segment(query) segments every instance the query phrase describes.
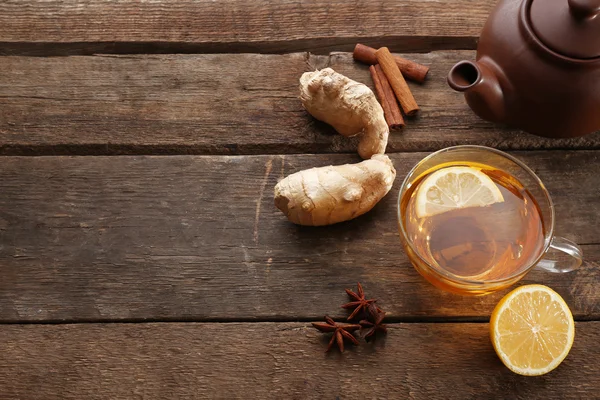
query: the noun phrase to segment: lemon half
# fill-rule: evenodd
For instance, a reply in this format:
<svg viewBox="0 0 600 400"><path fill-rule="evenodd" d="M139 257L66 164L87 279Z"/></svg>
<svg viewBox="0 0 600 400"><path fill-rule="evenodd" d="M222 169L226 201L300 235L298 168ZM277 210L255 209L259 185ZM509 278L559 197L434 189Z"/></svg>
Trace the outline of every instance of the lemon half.
<svg viewBox="0 0 600 400"><path fill-rule="evenodd" d="M565 358L572 347L575 331L575 326L572 314L568 306L559 294L544 285L526 285L513 290L500 301L493 311L490 322L490 332L492 343L501 361L512 371L521 375L535 376L545 374L556 368Z"/></svg>
<svg viewBox="0 0 600 400"><path fill-rule="evenodd" d="M428 217L452 210L470 207L481 207L504 201L501 191L492 180L478 168L460 166L443 168L426 177L419 187L416 196L416 213L418 218Z"/></svg>

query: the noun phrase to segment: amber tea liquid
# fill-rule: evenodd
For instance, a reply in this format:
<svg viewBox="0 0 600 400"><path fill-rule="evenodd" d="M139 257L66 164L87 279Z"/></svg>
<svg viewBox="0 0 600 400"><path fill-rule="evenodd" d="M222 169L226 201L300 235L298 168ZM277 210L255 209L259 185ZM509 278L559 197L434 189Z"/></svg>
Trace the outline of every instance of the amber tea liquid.
<svg viewBox="0 0 600 400"><path fill-rule="evenodd" d="M505 200L488 206L453 209L436 215L419 218L416 212L416 194L420 184L430 174L420 177L402 197L400 207L407 235L413 245L413 249L435 270L452 274L462 280L486 281L501 280L522 272L538 259L544 249L544 225L536 201L515 178L503 171L477 164L476 168L491 178ZM408 253L415 266L435 285L451 291L460 292L457 288L449 287L442 277L429 273L424 273L424 268L419 268L419 262L411 249L407 248ZM466 163L451 166L474 166Z"/></svg>

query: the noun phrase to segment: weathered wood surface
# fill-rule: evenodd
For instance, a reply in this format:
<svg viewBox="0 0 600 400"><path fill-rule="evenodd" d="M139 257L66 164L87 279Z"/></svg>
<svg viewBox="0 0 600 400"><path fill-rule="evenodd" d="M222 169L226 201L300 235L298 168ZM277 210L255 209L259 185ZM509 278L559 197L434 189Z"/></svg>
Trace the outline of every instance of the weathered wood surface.
<svg viewBox="0 0 600 400"><path fill-rule="evenodd" d="M343 290L361 280L370 295L380 298L382 305L395 320L436 320L442 318L485 321L502 293L481 298L467 298L444 293L425 282L410 266L399 244L396 223L396 199L403 176L427 153L402 153L391 155L399 175L390 194L368 214L351 222L320 228L302 228L289 223L273 204L273 187L282 176L309 167L358 161L357 155L77 157L4 157L0 158L0 320L13 321L199 320L285 320L312 319L328 314L342 318L344 311L338 306L347 300ZM587 263L578 272L562 275L533 271L524 282L546 283L564 296L579 320L600 317L600 215L597 208L600 188L597 184L600 156L596 151L541 151L514 153L537 172L554 198L556 211L556 233L583 244Z"/></svg>
<svg viewBox="0 0 600 400"><path fill-rule="evenodd" d="M392 2L382 0L372 1L311 0L301 1L255 0L202 1L194 0L154 0L150 1L128 0L113 1L79 0L3 0L0 4L0 54L39 54L43 55L72 54L155 52L289 52L307 50L325 54L332 50L350 51L357 41L370 41L378 45L387 45L394 50L415 50L475 48L476 40L495 2L485 0L447 0L437 1L407 0Z"/></svg>
<svg viewBox="0 0 600 400"><path fill-rule="evenodd" d="M600 133L574 139L547 140L480 120L445 83L446 73L457 60L473 59L478 35L495 1L480 0L326 1L225 0L0 0L0 248L0 399L263 398L499 398L594 398L600 385L600 319L600 223L599 200ZM521 283L547 283L564 297L579 322L573 351L557 370L540 378L519 377L502 366L489 343L487 319L504 292L480 298L461 297L435 290L414 271L400 247L396 226L396 198L402 178L426 152L457 144L478 144L509 150L554 150L514 152L538 173L556 201L557 233L583 244L585 263L576 273L555 275L533 270ZM425 85L410 84L423 113L402 131L391 133L389 149L399 174L393 191L372 212L354 221L325 228L301 228L288 223L272 204L272 188L280 177L307 167L357 161L354 141L339 136L329 127L310 118L298 101L298 78L305 71L328 66L372 87L367 67L353 62L349 53L357 42L412 53L405 56L432 67ZM386 340L325 356L326 338L307 324L328 314L342 320L346 314L338 305L348 300L342 289L353 286L361 280L368 294L378 297L392 324ZM131 157L69 157L65 155L135 155Z"/></svg>
<svg viewBox="0 0 600 400"><path fill-rule="evenodd" d="M267 154L355 152L356 143L337 134L327 125L314 120L303 108L298 98L298 80L303 72L328 65L354 79L372 85L367 67L353 61L349 53L335 53L328 57L297 53L285 55L164 55L42 58L34 57L0 57L0 155L104 154ZM446 84L446 74L457 60L474 58L473 51L444 51L408 56L432 67L425 85L411 85L422 111L418 119L408 119L405 130L392 132L387 152L412 151L430 151L457 144L479 144L505 149L575 148L600 149L600 133L574 139L553 140L540 138L481 120L471 112L460 93L453 92Z"/></svg>
<svg viewBox="0 0 600 400"><path fill-rule="evenodd" d="M574 346L563 364L548 375L534 378L515 375L503 366L495 354L489 339L489 324L392 324L386 338L374 344L350 348L344 353L325 354L327 335L322 335L305 323L217 323L26 325L0 325L0 386L3 400L22 399L35 400L74 399L195 398L312 399L359 398L464 399L521 399L544 398L568 399L595 398L600 382L600 341L600 322L581 322L577 324Z"/></svg>

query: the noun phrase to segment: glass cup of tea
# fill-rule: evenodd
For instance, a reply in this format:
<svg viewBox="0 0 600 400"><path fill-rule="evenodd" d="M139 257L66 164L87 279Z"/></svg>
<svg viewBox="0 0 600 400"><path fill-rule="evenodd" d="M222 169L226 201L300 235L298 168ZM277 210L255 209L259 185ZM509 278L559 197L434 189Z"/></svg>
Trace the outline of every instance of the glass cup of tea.
<svg viewBox="0 0 600 400"><path fill-rule="evenodd" d="M418 272L435 286L451 292L468 295L484 295L507 287L518 281L534 267L557 273L569 272L582 264L582 250L578 245L568 240L554 235L554 207L548 191L534 172L519 160L503 152L490 148L470 145L451 147L435 152L422 160L409 172L401 187L398 203L398 219L400 236L409 259Z"/></svg>

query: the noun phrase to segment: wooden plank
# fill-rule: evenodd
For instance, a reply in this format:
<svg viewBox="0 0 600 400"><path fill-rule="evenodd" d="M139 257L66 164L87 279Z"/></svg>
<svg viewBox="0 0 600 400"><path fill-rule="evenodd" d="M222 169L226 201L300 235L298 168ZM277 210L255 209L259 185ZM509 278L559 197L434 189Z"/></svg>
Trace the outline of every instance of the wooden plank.
<svg viewBox="0 0 600 400"><path fill-rule="evenodd" d="M490 344L488 324L392 324L385 340L348 349L344 354L325 354L327 335L322 335L305 323L217 323L26 325L0 325L0 384L3 400L19 399L40 400L64 399L199 398L273 398L282 399L367 398L456 399L474 398L565 399L593 398L600 390L600 343L600 322L581 322L577 324L574 346L565 361L550 374L534 378L515 375L502 365Z"/></svg>
<svg viewBox="0 0 600 400"><path fill-rule="evenodd" d="M397 51L424 51L432 49L475 48L476 40L494 4L485 0L452 0L434 1L408 0L393 2L381 0L365 2L328 1L324 0L287 1L259 0L255 1L233 0L155 0L151 1L123 0L118 2L85 0L5 0L0 3L0 54L33 54L37 55L152 52L178 53L183 52L287 52L308 50L325 54L332 50L350 51L357 41L370 41L378 46L386 45Z"/></svg>
<svg viewBox="0 0 600 400"><path fill-rule="evenodd" d="M396 223L396 198L403 176L427 153L407 153L392 155L399 176L391 193L370 213L354 221L323 228L296 227L273 206L272 189L280 177L307 167L358 161L358 156L340 155L265 156L79 157L0 157L0 318L1 322L32 321L191 320L199 321L315 319L327 313L340 318L346 314L339 306L348 299L343 290L361 280L369 294L381 299L381 305L397 320L428 320L444 318L485 321L502 294L475 299L442 293L425 282L409 264L399 244ZM583 244L587 262L581 270L562 276L534 270L524 281L548 284L565 297L578 319L595 319L600 317L600 292L596 289L600 276L600 213L598 208L600 151L548 151L514 153L538 172L555 200L557 233Z"/></svg>
<svg viewBox="0 0 600 400"><path fill-rule="evenodd" d="M3 57L0 62L0 152L5 155L110 154L261 154L355 152L356 142L335 133L332 128L315 120L307 114L298 98L298 79L304 71L329 65L354 79L372 85L367 67L354 62L348 53L334 53L330 57L299 54L286 55L195 55L31 58L25 57ZM422 111L416 120L410 119L403 131L392 132L387 152L414 151L429 151L457 144L479 144L505 149L577 148L600 149L600 133L574 139L553 140L540 138L481 120L470 111L462 95L451 90L444 81L448 71L457 60L475 58L473 51L446 51L408 56L431 66L428 82L423 85L411 85Z"/></svg>

